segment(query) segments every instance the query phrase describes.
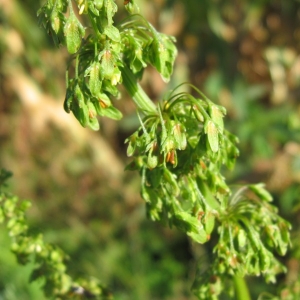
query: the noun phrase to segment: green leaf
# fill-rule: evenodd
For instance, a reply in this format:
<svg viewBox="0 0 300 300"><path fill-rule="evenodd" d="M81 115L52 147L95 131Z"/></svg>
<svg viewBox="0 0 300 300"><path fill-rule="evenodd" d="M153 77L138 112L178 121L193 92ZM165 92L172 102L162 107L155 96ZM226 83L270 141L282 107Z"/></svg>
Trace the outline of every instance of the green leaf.
<svg viewBox="0 0 300 300"><path fill-rule="evenodd" d="M116 42L119 42L121 39L120 33L118 29L112 25L108 26L107 25L104 29L103 34L105 34L107 37Z"/></svg>
<svg viewBox="0 0 300 300"><path fill-rule="evenodd" d="M105 78L110 79L114 72L114 69L115 59L111 51L109 50L105 50L101 52L99 56L101 55L101 66L102 70L101 70L104 77Z"/></svg>
<svg viewBox="0 0 300 300"><path fill-rule="evenodd" d="M203 228L203 227L199 220L195 217L190 214L190 213L182 211L178 211L174 213L175 220L174 218L174 224L180 229L187 233L191 233L198 234L199 230L199 228Z"/></svg>
<svg viewBox="0 0 300 300"><path fill-rule="evenodd" d="M17 197L10 197L12 198L7 198L5 202L4 201L3 210L4 214L7 216L13 213L16 208L17 203L18 199Z"/></svg>
<svg viewBox="0 0 300 300"><path fill-rule="evenodd" d="M85 30L74 14L71 9L70 15L65 24L64 29L64 33L66 37L67 48L69 52L69 53L73 54L77 52L81 44L81 41L85 34Z"/></svg>
<svg viewBox="0 0 300 300"><path fill-rule="evenodd" d="M211 211L207 211L204 216L202 220L202 222L204 225L205 231L207 235L210 235L214 228L215 222L215 214Z"/></svg>
<svg viewBox="0 0 300 300"><path fill-rule="evenodd" d="M173 133L176 145L176 148L180 150L184 150L186 148L187 144L186 136L185 131L185 129L183 125L181 124L176 124L173 128Z"/></svg>
<svg viewBox="0 0 300 300"><path fill-rule="evenodd" d="M122 119L123 115L122 114L119 110L112 106L106 108L102 110L101 111L101 115L104 116L108 117L115 120L119 120Z"/></svg>
<svg viewBox="0 0 300 300"><path fill-rule="evenodd" d="M127 152L127 156L130 157L134 154L136 148L136 144L138 143L136 143L138 136L138 132L133 133L130 137L125 140L125 143L128 143Z"/></svg>
<svg viewBox="0 0 300 300"><path fill-rule="evenodd" d="M88 125L92 130L97 131L101 128L100 127L98 119L96 117L91 119L90 118Z"/></svg>
<svg viewBox="0 0 300 300"><path fill-rule="evenodd" d="M108 24L109 26L112 25L113 21L113 17L115 13L116 13L118 8L114 0L104 0L104 3L106 11Z"/></svg>
<svg viewBox="0 0 300 300"><path fill-rule="evenodd" d="M9 230L9 235L13 237L17 236L21 234L26 231L27 231L28 227L25 223L23 219L11 218L7 224L7 226Z"/></svg>
<svg viewBox="0 0 300 300"><path fill-rule="evenodd" d="M68 85L64 102L63 107L64 105L64 110L69 114L72 109L72 103L74 95L74 80L71 80L67 83Z"/></svg>
<svg viewBox="0 0 300 300"><path fill-rule="evenodd" d="M247 239L246 233L245 230L241 229L243 228L238 228L238 232L237 236L238 242L239 247L242 248L246 245Z"/></svg>
<svg viewBox="0 0 300 300"><path fill-rule="evenodd" d="M84 96L78 84L77 84L75 88L75 93L76 103L73 102L72 109L73 112L75 116L79 121L83 127L86 127L89 121L89 111L88 107L85 102Z"/></svg>
<svg viewBox="0 0 300 300"><path fill-rule="evenodd" d="M261 272L265 272L266 271L270 268L271 262L273 260L273 256L268 250L263 247L258 251L258 254Z"/></svg>
<svg viewBox="0 0 300 300"><path fill-rule="evenodd" d="M141 195L144 200L149 203L154 201L155 203L155 199L157 198L157 195L153 189L148 187L144 185L142 185L141 191Z"/></svg>
<svg viewBox="0 0 300 300"><path fill-rule="evenodd" d="M263 187L266 186L262 183L257 184L249 185L249 187L259 198L268 202L272 202L273 199L271 194Z"/></svg>
<svg viewBox="0 0 300 300"><path fill-rule="evenodd" d="M60 31L61 31L64 26L66 20L63 14L56 9L54 9L51 14L51 24L52 28L57 35Z"/></svg>
<svg viewBox="0 0 300 300"><path fill-rule="evenodd" d="M213 122L217 125L220 132L221 133L223 132L224 128L223 116L224 116L222 111L221 110L217 105L211 104L210 106L209 104L209 109L210 115L212 119Z"/></svg>
<svg viewBox="0 0 300 300"><path fill-rule="evenodd" d="M99 16L99 11L102 7L101 3L98 2L100 1L94 0L88 0L88 8L95 16ZM103 0L102 0L102 4L103 4ZM101 8L98 8L99 7Z"/></svg>
<svg viewBox="0 0 300 300"><path fill-rule="evenodd" d="M98 8L96 9L101 10L103 6L104 2L104 0L92 0L94 4L95 8Z"/></svg>
<svg viewBox="0 0 300 300"><path fill-rule="evenodd" d="M114 71L111 77L111 85L114 86L118 84L119 83L120 83L122 77L121 76L121 72L119 68L117 66L116 68L115 66Z"/></svg>
<svg viewBox="0 0 300 300"><path fill-rule="evenodd" d="M195 104L193 107L193 111L195 116L198 121L202 123L204 122L204 118L203 114L199 111L199 109Z"/></svg>
<svg viewBox="0 0 300 300"><path fill-rule="evenodd" d="M217 127L213 121L209 120L205 123L204 129L207 136L210 147L213 152L217 152L219 150L219 146L218 131Z"/></svg>
<svg viewBox="0 0 300 300"><path fill-rule="evenodd" d="M141 71L141 70L147 66L147 64L144 59L144 53L143 49L145 46L139 39L135 37L137 31L133 30L129 30L128 32L122 32L122 42L124 55L124 59L129 65L134 74L136 74Z"/></svg>
<svg viewBox="0 0 300 300"><path fill-rule="evenodd" d="M181 211L182 212L175 212L175 220L173 220L174 224L180 229L187 233L192 239L199 243L203 244L203 243L207 242L208 238L207 234L199 220L195 217L190 215L189 213Z"/></svg>
<svg viewBox="0 0 300 300"><path fill-rule="evenodd" d="M25 200L21 202L19 209L23 212L24 212L33 205L32 204L30 201L26 200Z"/></svg>
<svg viewBox="0 0 300 300"><path fill-rule="evenodd" d="M89 75L89 87L90 91L93 96L98 97L99 94L101 94L102 79L101 72L101 65L98 61L94 61L86 70L85 72L85 76Z"/></svg>
<svg viewBox="0 0 300 300"><path fill-rule="evenodd" d="M176 175L174 174L166 168L164 168L163 173L163 177L166 183L168 183L168 185L166 185L166 187L169 191L171 193L175 196L178 196L180 192Z"/></svg>
<svg viewBox="0 0 300 300"><path fill-rule="evenodd" d="M139 8L135 2L137 1L134 0L126 0L128 1L124 1L125 7L127 11L131 14L138 14L140 13L140 9Z"/></svg>
<svg viewBox="0 0 300 300"><path fill-rule="evenodd" d="M154 36L152 43L148 46L147 50L148 54L148 58L150 62L157 70L161 75L164 81L168 82L173 71L173 66L177 53L177 49L173 42L175 38L158 32L151 26L152 31Z"/></svg>
<svg viewBox="0 0 300 300"><path fill-rule="evenodd" d="M93 102L89 101L88 103L89 117L89 121L88 125L91 129L96 131L99 130L100 126L97 117L96 119L97 111Z"/></svg>
<svg viewBox="0 0 300 300"><path fill-rule="evenodd" d="M192 239L198 243L203 244L209 240L209 234L208 236L206 232L203 228L197 231L199 232L196 233L192 232L188 232L187 235L191 237Z"/></svg>

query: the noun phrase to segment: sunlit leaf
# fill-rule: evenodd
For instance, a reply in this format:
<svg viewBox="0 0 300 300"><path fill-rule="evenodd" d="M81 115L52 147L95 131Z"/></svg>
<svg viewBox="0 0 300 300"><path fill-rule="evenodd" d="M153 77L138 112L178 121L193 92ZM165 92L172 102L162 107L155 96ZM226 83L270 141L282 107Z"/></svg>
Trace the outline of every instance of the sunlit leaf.
<svg viewBox="0 0 300 300"><path fill-rule="evenodd" d="M211 117L213 122L217 125L220 132L221 133L223 132L224 126L223 117L223 113L218 106L212 104L212 105L209 106L210 114Z"/></svg>
<svg viewBox="0 0 300 300"><path fill-rule="evenodd" d="M102 80L101 69L101 64L97 61L96 61L92 63L86 71L85 74L85 76L89 75L89 88L92 95L96 97L101 93Z"/></svg>
<svg viewBox="0 0 300 300"><path fill-rule="evenodd" d="M116 42L119 42L120 40L120 35L119 30L115 27L111 25L105 27L103 32L107 37Z"/></svg>
<svg viewBox="0 0 300 300"><path fill-rule="evenodd" d="M71 12L69 17L66 22L64 28L64 33L66 37L67 48L70 53L72 54L77 52L81 44L82 38L83 38L85 34L85 30L74 14L75 13Z"/></svg>
<svg viewBox="0 0 300 300"><path fill-rule="evenodd" d="M206 122L205 127L205 132L207 135L208 140L210 147L213 152L217 152L219 149L219 142L218 133L218 129L214 122L210 120Z"/></svg>
<svg viewBox="0 0 300 300"><path fill-rule="evenodd" d="M112 106L106 108L102 110L101 111L101 115L108 117L115 120L119 120L122 119L123 115L122 114L119 110Z"/></svg>
<svg viewBox="0 0 300 300"><path fill-rule="evenodd" d="M104 4L106 11L108 23L109 26L112 25L113 21L113 17L115 13L116 13L118 8L116 2L115 4L114 0L104 0Z"/></svg>
<svg viewBox="0 0 300 300"><path fill-rule="evenodd" d="M263 200L267 201L268 202L272 202L273 199L271 194L263 187L266 186L262 183L258 183L260 184L249 185L249 188L259 197Z"/></svg>

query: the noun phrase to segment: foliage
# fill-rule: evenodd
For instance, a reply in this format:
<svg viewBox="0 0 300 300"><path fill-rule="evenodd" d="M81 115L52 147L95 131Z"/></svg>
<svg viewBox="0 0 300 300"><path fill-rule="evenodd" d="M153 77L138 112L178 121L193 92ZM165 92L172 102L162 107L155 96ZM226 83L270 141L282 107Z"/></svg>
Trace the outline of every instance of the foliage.
<svg viewBox="0 0 300 300"><path fill-rule="evenodd" d="M6 222L8 231L12 241L11 251L16 255L19 264L26 265L32 258L34 263L35 267L30 276L30 282L38 280L43 283L43 289L46 296L57 299L64 299L73 298L77 296L90 297L101 299L111 299L110 294L96 279L74 281L66 272L66 266L64 262L67 258L61 249L45 242L41 234L31 234L28 229L25 213L30 206L30 201L24 201L20 202L16 196L4 192L3 188L6 184L6 180L13 174L3 169L0 172L0 223Z"/></svg>

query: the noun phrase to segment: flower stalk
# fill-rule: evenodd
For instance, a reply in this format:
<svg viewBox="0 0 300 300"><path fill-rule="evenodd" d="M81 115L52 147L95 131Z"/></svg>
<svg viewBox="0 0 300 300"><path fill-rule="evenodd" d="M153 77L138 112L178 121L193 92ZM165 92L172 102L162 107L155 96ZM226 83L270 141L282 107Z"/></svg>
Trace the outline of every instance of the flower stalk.
<svg viewBox="0 0 300 300"><path fill-rule="evenodd" d="M123 81L123 84L129 94L139 109L143 111L146 115L157 114L157 110L155 105L145 92L141 86L140 86L131 70L126 66L123 66L121 69Z"/></svg>

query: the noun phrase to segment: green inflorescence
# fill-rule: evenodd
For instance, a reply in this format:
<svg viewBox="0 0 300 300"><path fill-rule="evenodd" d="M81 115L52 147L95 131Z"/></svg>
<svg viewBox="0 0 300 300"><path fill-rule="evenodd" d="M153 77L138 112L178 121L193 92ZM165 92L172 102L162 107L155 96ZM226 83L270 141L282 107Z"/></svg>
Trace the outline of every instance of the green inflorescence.
<svg viewBox="0 0 300 300"><path fill-rule="evenodd" d="M155 67L165 81L169 80L173 71L173 66L177 53L175 38L159 32L143 17L139 13L139 9L133 0L123 1L129 16L115 26L113 18L118 8L114 0L80 0L76 1L58 0L48 0L38 13L40 22L52 36L56 44L66 45L75 69L73 78L68 71L66 95L64 105L66 112L72 112L83 127L87 126L95 130L99 129L98 115L118 120L122 118L122 113L113 105L113 99L119 97L118 85L123 83L142 115L140 128L126 139L128 156L133 158L132 162L127 166L127 170L137 170L141 176L141 196L145 201L149 217L184 231L194 242L202 244L210 240L214 232L218 237L212 255L212 264L207 272L201 269L195 280L194 291L199 299L216 299L224 289L227 280L248 275L263 275L267 281L274 282L276 274L285 270L275 257L274 252L284 256L290 243L289 234L290 225L278 216L276 208L269 203L273 200L262 184L248 185L235 189L228 186L221 172L223 165L232 168L239 153L237 147L238 139L224 128L223 119L226 113L225 108L214 103L193 86L194 95L175 89L169 93L156 105L149 99L137 82L142 78L144 69L149 65ZM79 15L85 15L89 23L85 28L73 10L76 3Z"/></svg>

